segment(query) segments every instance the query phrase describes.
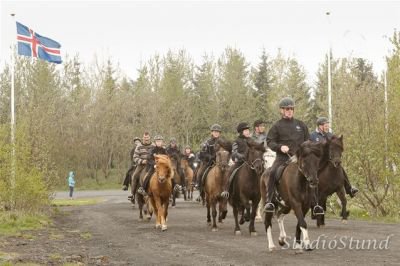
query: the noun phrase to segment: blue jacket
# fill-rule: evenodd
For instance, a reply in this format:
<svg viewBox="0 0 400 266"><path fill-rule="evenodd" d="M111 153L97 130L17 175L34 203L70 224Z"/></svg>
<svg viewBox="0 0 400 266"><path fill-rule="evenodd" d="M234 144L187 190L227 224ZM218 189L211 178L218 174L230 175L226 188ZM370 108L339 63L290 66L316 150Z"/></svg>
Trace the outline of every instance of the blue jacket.
<svg viewBox="0 0 400 266"><path fill-rule="evenodd" d="M320 142L328 140L326 139L332 137L332 133L328 132L329 133L324 133L320 131L317 128L317 130L311 133L310 136L310 140L314 142Z"/></svg>
<svg viewBox="0 0 400 266"><path fill-rule="evenodd" d="M74 176L74 174L71 170L71 172L69 172L68 183L70 187L74 187L75 183Z"/></svg>

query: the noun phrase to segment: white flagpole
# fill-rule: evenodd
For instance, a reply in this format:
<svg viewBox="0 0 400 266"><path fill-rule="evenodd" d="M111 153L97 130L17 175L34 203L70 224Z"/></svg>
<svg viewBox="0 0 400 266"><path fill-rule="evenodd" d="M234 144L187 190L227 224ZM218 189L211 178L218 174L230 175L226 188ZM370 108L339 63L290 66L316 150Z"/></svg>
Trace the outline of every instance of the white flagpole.
<svg viewBox="0 0 400 266"><path fill-rule="evenodd" d="M14 55L15 51L15 37L13 43L12 41L11 50L11 105L11 142L12 146L11 171L11 202L12 206L10 207L14 208L15 202L15 191L14 193L16 183L15 174L16 174L15 167L16 166L15 161L15 108L14 87L14 81L15 59ZM15 21L15 14L13 13L9 15L13 18L13 23L15 27Z"/></svg>

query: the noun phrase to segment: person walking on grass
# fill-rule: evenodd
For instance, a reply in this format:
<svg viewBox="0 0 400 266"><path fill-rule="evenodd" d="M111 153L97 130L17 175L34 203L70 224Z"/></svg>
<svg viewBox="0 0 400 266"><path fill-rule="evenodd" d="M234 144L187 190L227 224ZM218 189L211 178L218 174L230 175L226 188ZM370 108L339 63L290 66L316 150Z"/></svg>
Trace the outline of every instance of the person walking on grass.
<svg viewBox="0 0 400 266"><path fill-rule="evenodd" d="M73 193L75 184L74 173L75 172L71 171L70 170L68 178L69 190L69 197L72 201L73 197Z"/></svg>

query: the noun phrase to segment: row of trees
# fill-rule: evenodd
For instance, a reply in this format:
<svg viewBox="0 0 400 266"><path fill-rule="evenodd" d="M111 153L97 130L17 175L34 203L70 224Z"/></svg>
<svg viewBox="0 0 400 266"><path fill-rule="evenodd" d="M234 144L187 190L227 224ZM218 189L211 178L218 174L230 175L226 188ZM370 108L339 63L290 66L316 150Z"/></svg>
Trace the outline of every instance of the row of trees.
<svg viewBox="0 0 400 266"><path fill-rule="evenodd" d="M282 96L292 96L296 102L296 117L304 120L312 131L315 127L315 121L318 116L327 115L327 57L320 65L315 84L308 84L306 71L295 58L289 57L280 52L276 57L270 57L266 51L262 51L258 64L251 65L240 50L228 47L220 57L204 56L201 64L195 64L186 50L171 51L164 55L154 55L138 69L138 77L135 81L127 78L110 59L105 64L95 63L88 66L82 65L78 56L65 59L61 69L57 69L53 64L18 57L15 68L15 77L17 125L17 167L25 169L21 172L17 169L17 176L37 176L38 190L50 193L55 184L64 182L67 170L74 169L80 177L97 180L110 178L114 172L121 180L129 162L129 152L134 136L140 136L145 130L167 137L176 137L181 145L190 144L196 149L209 133L209 126L214 123L222 124L225 136L233 139L237 122L246 121L251 122L262 117L270 125L279 118L277 103ZM394 125L399 122L400 94L400 58L399 35L396 31L392 39L393 51L387 56L388 65L389 111L388 118L389 128L385 131L384 87L382 81L374 73L372 64L361 58L332 58L334 131L345 138L345 166L352 179L363 191L357 202L374 214L389 215L400 209L394 204L399 198L398 172L394 169L398 162L400 139L395 133ZM0 123L1 127L0 174L0 204L4 206L16 206L15 196L2 193L12 185L11 162L11 151L9 131L10 111L10 69L8 65L0 75Z"/></svg>

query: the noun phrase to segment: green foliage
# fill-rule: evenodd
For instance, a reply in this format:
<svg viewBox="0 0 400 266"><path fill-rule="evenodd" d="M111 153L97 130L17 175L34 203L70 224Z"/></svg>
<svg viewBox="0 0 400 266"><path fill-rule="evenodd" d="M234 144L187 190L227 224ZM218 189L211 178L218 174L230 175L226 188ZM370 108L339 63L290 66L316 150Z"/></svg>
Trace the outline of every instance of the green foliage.
<svg viewBox="0 0 400 266"><path fill-rule="evenodd" d="M243 120L251 124L257 119L264 119L270 124L280 118L277 105L281 97L290 96L296 100L295 117L304 120L312 131L318 116L327 116L327 57L323 60L318 71L316 84L308 84L304 67L295 58L285 55L280 49L274 58L262 49L258 62L253 67L239 49L228 47L223 53L215 58L206 54L197 66L186 50L169 51L164 55L156 54L139 67L136 80L130 79L120 72L115 62L108 60L88 66L81 63L78 55L71 57L67 56L61 68L41 61L19 58L16 63L15 78L17 125L15 179L11 173L11 148L9 131L10 111L10 67L6 65L0 77L0 207L4 209L15 208L32 211L48 205L51 193L55 187L66 189L66 175L71 170L76 173L77 189L119 188L130 162L129 154L134 136L142 136L144 131L149 131L151 135L162 134L167 141L172 137L176 137L181 147L188 144L198 151L200 143L209 136L209 125L216 123L223 125L223 135L230 140L236 136L236 125ZM400 138L396 126L400 120L400 35L395 31L392 38L393 49L387 57L388 69L388 130L385 131L383 84L374 73L373 65L361 58L334 58L331 53L332 75L333 128L335 133L344 135L345 144L344 165L351 181L361 189L360 196L355 199L358 208L364 209L372 216L396 216L400 208L395 204L400 200L399 153ZM385 149L385 138L388 144Z"/></svg>

